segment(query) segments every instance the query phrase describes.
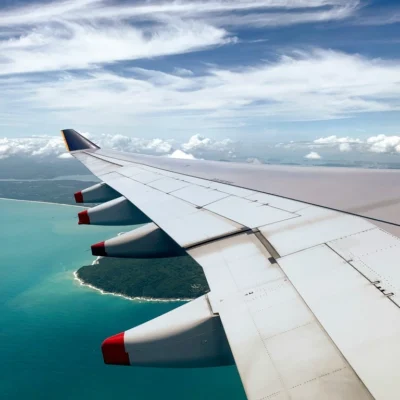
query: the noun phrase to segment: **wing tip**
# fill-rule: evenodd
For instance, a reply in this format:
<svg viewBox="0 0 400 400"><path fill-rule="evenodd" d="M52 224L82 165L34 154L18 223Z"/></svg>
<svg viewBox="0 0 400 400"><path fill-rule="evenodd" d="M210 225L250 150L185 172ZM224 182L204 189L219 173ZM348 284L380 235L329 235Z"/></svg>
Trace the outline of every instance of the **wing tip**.
<svg viewBox="0 0 400 400"><path fill-rule="evenodd" d="M62 129L61 134L64 140L65 145L68 152L82 150L93 149L97 149L101 148L80 134L80 133L73 129Z"/></svg>

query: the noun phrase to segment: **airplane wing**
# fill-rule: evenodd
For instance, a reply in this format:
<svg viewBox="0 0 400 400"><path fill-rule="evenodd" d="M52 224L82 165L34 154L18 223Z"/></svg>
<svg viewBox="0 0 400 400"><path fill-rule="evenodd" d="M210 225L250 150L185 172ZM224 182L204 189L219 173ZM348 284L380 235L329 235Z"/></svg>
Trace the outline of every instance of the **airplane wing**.
<svg viewBox="0 0 400 400"><path fill-rule="evenodd" d="M318 399L398 399L400 394L400 263L400 240L363 218L246 188L194 175L185 161L140 155L131 155L101 149L73 130L63 130L63 135L70 152L103 182L75 194L77 202L98 202L102 204L79 214L80 223L103 224L146 223L130 233L91 246L93 254L120 257L158 257L171 255L188 254L202 266L210 288L209 293L160 317L105 340L102 347L105 362L110 364L177 367L206 367L236 363L248 400ZM238 165L231 165L232 174L240 173ZM214 163L207 163L210 178ZM198 160L195 169L202 169L202 163Z"/></svg>

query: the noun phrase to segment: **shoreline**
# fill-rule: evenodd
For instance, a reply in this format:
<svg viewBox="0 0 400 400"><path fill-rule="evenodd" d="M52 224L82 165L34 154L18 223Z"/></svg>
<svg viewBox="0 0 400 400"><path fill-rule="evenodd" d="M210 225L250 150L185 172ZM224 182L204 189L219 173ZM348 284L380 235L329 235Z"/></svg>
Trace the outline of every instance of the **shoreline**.
<svg viewBox="0 0 400 400"><path fill-rule="evenodd" d="M153 302L157 303L162 302L188 302L194 299L189 298L180 298L164 299L160 298L138 297L132 297L117 293L106 291L93 285L87 283L78 277L77 271L73 271L74 281L78 282L80 286L84 286L101 293L103 295L110 295L123 298L127 300L141 302ZM8 198L0 197L0 200L8 200L12 201L33 203L46 204L57 205L62 206L82 208L86 209L88 207L60 203L40 201L19 199ZM93 265L97 264L100 257L98 257L92 262L92 266ZM125 232L119 232L118 236L124 233Z"/></svg>
<svg viewBox="0 0 400 400"><path fill-rule="evenodd" d="M142 297L132 297L118 293L106 291L91 284L87 283L78 277L77 271L73 271L74 280L78 282L80 286L84 286L101 293L103 295L110 295L123 298L127 300L139 302L152 302L156 303L167 302L188 302L194 299L182 298L162 299L158 298ZM96 265L100 257L99 255L92 263L92 265Z"/></svg>
<svg viewBox="0 0 400 400"><path fill-rule="evenodd" d="M49 202L42 201L28 200L20 199L8 198L0 197L0 200L9 200L21 202L26 202L44 204L48 204L64 206L82 208L87 208L89 207L74 205L61 203Z"/></svg>

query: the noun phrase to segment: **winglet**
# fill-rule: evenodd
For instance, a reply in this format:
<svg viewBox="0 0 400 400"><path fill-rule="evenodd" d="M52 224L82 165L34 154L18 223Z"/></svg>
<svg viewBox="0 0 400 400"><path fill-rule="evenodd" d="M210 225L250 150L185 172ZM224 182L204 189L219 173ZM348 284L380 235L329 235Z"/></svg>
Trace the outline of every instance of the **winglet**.
<svg viewBox="0 0 400 400"><path fill-rule="evenodd" d="M98 146L83 136L73 129L63 129L61 131L67 150L71 152L72 151L90 149L99 149L99 146Z"/></svg>

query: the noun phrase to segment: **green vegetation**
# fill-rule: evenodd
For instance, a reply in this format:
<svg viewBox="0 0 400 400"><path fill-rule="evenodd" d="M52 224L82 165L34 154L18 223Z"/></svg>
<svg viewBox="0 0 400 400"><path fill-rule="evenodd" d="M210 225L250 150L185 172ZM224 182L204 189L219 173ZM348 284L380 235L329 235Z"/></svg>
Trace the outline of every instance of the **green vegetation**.
<svg viewBox="0 0 400 400"><path fill-rule="evenodd" d="M122 294L131 297L144 297L165 299L178 298L195 298L200 296L209 291L208 285L201 267L189 256L181 257L153 259L131 259L101 258L98 264L83 266L77 272L78 277L83 281L105 291Z"/></svg>
<svg viewBox="0 0 400 400"><path fill-rule="evenodd" d="M0 181L0 197L15 199L49 202L76 205L73 194L78 191L95 184L96 182L91 182L72 180L50 180L48 181Z"/></svg>

